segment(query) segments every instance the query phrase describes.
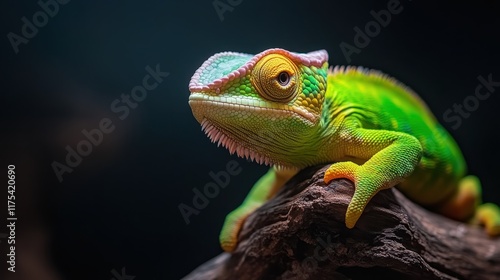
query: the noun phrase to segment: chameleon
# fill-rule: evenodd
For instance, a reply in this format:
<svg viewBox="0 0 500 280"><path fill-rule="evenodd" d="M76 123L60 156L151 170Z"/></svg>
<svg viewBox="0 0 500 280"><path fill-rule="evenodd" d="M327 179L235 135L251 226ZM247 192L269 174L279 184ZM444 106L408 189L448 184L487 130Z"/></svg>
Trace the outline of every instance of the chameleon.
<svg viewBox="0 0 500 280"><path fill-rule="evenodd" d="M193 115L209 138L238 156L269 166L269 170L255 183L241 205L226 216L219 238L222 249L228 252L234 251L238 243L238 234L248 216L276 194L283 185L300 170L309 166L324 164L328 166L323 176L326 184L335 179L344 178L354 182L354 193L345 213L345 227L353 229L369 201L381 190L395 187L414 202L432 211L452 219L482 226L491 238L500 236L500 207L493 203L483 203L480 180L475 176L467 173L467 166L458 144L439 122L424 101L410 88L395 78L376 70L357 66L329 66L328 53L325 49L304 53L293 52L280 48L271 48L254 55L236 52L222 52L209 57L193 75L189 83L189 105Z"/></svg>

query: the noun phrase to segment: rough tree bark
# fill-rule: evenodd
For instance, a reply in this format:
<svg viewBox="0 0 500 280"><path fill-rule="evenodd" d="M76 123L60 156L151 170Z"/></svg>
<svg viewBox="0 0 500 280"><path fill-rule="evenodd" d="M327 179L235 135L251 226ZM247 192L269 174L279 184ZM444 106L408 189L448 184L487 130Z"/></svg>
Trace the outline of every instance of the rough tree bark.
<svg viewBox="0 0 500 280"><path fill-rule="evenodd" d="M426 210L412 202L394 188L380 192L370 202L354 229L347 229L344 224L345 211L353 193L353 183L344 179L325 184L322 179L326 167L313 167L302 171L289 181L285 187L272 199L248 217L240 234L238 247L232 254L224 253L197 268L183 279L320 279L408 279L500 279L500 238L488 238L483 229L450 220Z"/></svg>

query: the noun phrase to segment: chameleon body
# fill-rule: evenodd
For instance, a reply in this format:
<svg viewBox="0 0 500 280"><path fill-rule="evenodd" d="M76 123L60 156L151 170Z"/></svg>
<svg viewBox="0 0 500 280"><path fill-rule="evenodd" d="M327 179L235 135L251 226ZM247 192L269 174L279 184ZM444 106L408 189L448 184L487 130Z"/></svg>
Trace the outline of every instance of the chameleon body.
<svg viewBox="0 0 500 280"><path fill-rule="evenodd" d="M190 94L189 101L194 116L212 141L218 143L237 155L271 166L270 170L255 184L243 204L227 216L220 237L221 247L227 251L233 251L237 245L238 233L247 216L275 194L284 183L302 168L318 164L331 163L324 176L325 184L337 178L346 178L354 182L355 192L346 212L345 223L348 228L353 228L370 200L378 191L396 186L409 198L427 208L451 218L483 225L490 236L500 235L500 208L494 204L481 202L481 187L477 177L466 174L466 164L459 148L451 136L438 122L426 105L411 89L394 79L377 71L353 66L329 68L327 51L323 50L306 53L296 53L281 49L269 49L256 55L228 52L213 55L194 73L189 85Z"/></svg>

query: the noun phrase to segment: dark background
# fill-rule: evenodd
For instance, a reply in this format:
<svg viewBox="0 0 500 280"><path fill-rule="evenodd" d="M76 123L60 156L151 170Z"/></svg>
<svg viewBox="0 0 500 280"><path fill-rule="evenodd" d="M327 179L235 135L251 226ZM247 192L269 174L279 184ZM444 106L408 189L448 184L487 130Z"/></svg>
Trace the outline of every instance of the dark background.
<svg viewBox="0 0 500 280"><path fill-rule="evenodd" d="M339 48L341 41L353 45L354 27L364 28L372 18L369 11L386 9L388 1L256 1L244 0L231 11L224 12L222 22L211 1L73 1L60 6L57 14L15 53L7 37L8 32L21 33L23 15L31 20L34 13L42 9L35 1L3 1L1 5L2 125L1 168L6 174L7 164L15 164L17 173L17 273L6 273L5 255L7 251L5 235L0 235L1 279L114 279L113 271L121 273L122 268L136 279L179 279L200 264L220 253L218 234L226 214L241 203L253 182L266 171L265 167L239 159L213 144L203 135L188 106L188 83L195 70L212 54L223 51L257 53L274 46L298 52L326 49L330 55L330 65L349 64ZM401 0L402 12L392 16L390 23L358 54L353 54L351 63L381 70L392 75L418 92L442 123L444 112L474 93L480 75L500 81L499 5L497 1L465 1L461 3L443 4ZM450 123L444 123L462 148L471 172L482 179L484 200L500 203L498 176L498 119L499 88L454 131ZM223 170L229 160L236 160L243 169L239 175L231 177L230 184L186 225L178 209L180 203L192 204L193 188L199 189L212 180L208 173ZM63 175L63 183L59 182L51 166L54 160L64 164L67 144L74 148L84 137L80 131L95 129L103 117L111 118L116 128L71 172ZM171 74L122 121L110 108L111 102L142 83L146 65L156 66ZM0 200L1 209L6 209L7 195L5 191ZM6 210L1 210L1 220L5 221ZM2 224L0 234L7 231Z"/></svg>

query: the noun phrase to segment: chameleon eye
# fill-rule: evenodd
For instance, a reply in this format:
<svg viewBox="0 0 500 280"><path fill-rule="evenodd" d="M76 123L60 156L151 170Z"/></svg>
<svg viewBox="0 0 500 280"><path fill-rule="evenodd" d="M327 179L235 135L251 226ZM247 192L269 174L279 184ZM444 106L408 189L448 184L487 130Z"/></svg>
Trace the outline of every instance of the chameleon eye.
<svg viewBox="0 0 500 280"><path fill-rule="evenodd" d="M278 54L269 54L258 61L254 67L251 79L253 85L262 97L269 100L278 102L285 103L291 100L295 97L299 90L298 75L299 71L295 63L285 56Z"/></svg>

